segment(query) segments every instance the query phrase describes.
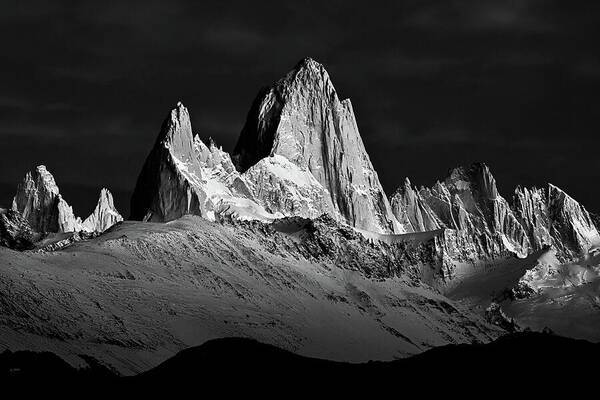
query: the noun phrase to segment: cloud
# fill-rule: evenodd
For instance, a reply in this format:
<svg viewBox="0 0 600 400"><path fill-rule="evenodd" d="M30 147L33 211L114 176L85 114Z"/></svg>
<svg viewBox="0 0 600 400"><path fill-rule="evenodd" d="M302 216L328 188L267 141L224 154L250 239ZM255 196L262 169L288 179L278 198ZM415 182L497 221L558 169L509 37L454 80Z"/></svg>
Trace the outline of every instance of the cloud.
<svg viewBox="0 0 600 400"><path fill-rule="evenodd" d="M494 31L517 32L548 32L556 28L552 21L539 12L540 2L535 0L523 0L519 1L503 0L480 0L474 1L466 0L451 0L440 2L429 2L425 5L421 4L405 17L406 23L414 27L425 29L467 31Z"/></svg>

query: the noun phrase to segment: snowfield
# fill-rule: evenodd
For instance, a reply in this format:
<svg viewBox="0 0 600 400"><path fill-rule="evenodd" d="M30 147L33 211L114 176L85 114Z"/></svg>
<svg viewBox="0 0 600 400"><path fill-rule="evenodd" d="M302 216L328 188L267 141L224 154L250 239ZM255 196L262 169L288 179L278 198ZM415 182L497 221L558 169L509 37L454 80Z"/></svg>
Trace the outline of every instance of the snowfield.
<svg viewBox="0 0 600 400"><path fill-rule="evenodd" d="M182 349L200 344L212 338L239 336L248 337L308 356L347 361L387 360L419 353L432 347L450 343L487 342L501 335L502 331L421 283L419 272L424 265L405 265L407 260L396 260L388 245L372 243L350 229L342 228L329 219L313 221L298 219L282 220L270 226L257 222L215 223L193 215L167 223L123 222L95 239L77 243L55 252L19 252L0 247L0 349L53 351L75 365L86 364L79 355L90 355L123 374L132 374L151 368Z"/></svg>

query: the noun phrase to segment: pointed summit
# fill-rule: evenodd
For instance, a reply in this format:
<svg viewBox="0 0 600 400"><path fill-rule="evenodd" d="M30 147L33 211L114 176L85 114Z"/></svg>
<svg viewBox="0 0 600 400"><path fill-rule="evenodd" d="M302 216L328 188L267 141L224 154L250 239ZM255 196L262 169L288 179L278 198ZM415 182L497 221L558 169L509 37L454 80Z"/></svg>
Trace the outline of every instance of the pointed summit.
<svg viewBox="0 0 600 400"><path fill-rule="evenodd" d="M549 184L547 201L548 215L552 226L551 231L555 244L559 249L562 247L564 253L573 257L577 257L583 252L587 252L591 247L600 245L600 235L590 215L586 209L564 191L553 184Z"/></svg>
<svg viewBox="0 0 600 400"><path fill-rule="evenodd" d="M157 143L161 143L166 148L170 149L174 154L183 155L189 154L192 149L193 137L189 112L180 100L175 107L171 111L164 121L159 135L157 139Z"/></svg>
<svg viewBox="0 0 600 400"><path fill-rule="evenodd" d="M281 137L282 130L288 126L298 124L298 129L305 129L307 124L313 125L319 122L308 114L316 110L321 114L323 110L316 109L322 106L331 109L337 110L342 106L334 87L324 66L311 58L307 57L299 61L294 68L283 77L270 86L260 90L248 113L246 123L241 133L233 153L233 157L241 173L245 171L264 157L274 154L281 154L293 162L299 161L301 144L293 137ZM284 118L296 117L289 121ZM295 120L304 116L305 120ZM275 146L280 151L275 151ZM320 119L318 114L314 116Z"/></svg>
<svg viewBox="0 0 600 400"><path fill-rule="evenodd" d="M350 100L340 101L327 72L323 66L310 58L305 58L298 63L293 70L271 86L260 91L248 114L247 120L234 151L234 159L240 171L245 171L267 156L280 155L299 168L308 170L327 192L330 201L334 210L342 216L347 223L361 229L378 232L393 232L398 230L398 225L391 211L389 203L362 142Z"/></svg>
<svg viewBox="0 0 600 400"><path fill-rule="evenodd" d="M201 188L202 178L201 167L195 152L194 139L188 109L179 101L176 106L168 114L163 123L154 146L147 158L137 181L135 189L131 199L131 219L138 220L167 221L178 218L186 214L192 214L203 215L202 204L206 196Z"/></svg>
<svg viewBox="0 0 600 400"><path fill-rule="evenodd" d="M92 232L102 232L119 222L123 220L123 218L114 206L113 198L111 193L108 189L104 188L100 191L100 196L97 204L93 212L83 223L83 229Z"/></svg>

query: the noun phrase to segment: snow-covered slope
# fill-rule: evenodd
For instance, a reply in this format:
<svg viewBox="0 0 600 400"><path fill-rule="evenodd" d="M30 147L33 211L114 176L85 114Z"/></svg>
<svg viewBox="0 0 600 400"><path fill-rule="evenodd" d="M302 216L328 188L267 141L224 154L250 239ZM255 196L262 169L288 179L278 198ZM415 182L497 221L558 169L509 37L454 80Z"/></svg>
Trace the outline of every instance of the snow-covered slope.
<svg viewBox="0 0 600 400"><path fill-rule="evenodd" d="M426 249L419 246L399 247L370 242L351 229L327 217L315 220L285 219L270 225L235 220L222 224L191 216L164 224L124 222L101 236L51 253L31 253L0 249L0 289L3 313L0 328L0 349L52 350L74 363L81 362L77 354L89 354L125 373L132 373L152 367L181 349L202 343L208 339L227 336L249 337L306 355L339 360L360 361L401 357L447 343L488 341L502 332L421 283L422 254Z"/></svg>

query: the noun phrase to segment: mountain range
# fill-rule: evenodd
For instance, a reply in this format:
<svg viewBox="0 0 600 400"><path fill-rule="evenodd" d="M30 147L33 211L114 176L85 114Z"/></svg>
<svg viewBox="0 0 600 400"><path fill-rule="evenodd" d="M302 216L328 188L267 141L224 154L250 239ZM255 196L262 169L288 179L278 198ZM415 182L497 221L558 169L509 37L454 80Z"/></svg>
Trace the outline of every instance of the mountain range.
<svg viewBox="0 0 600 400"><path fill-rule="evenodd" d="M408 178L390 197L385 193L363 143L350 99L340 99L324 66L306 57L281 79L260 90L251 106L232 155L211 140L205 144L193 130L188 109L180 102L167 114L155 143L140 172L131 200L131 216L124 223L108 190L102 188L96 210L82 222L62 197L53 176L43 165L26 174L9 208L0 210L0 256L4 267L0 274L0 300L3 311L0 322L0 347L41 350L50 347L73 363L82 362L79 354L90 354L124 374L135 373L151 367L178 350L223 336L248 336L305 355L348 361L401 358L442 344L488 342L510 331L549 327L564 335L599 341L598 295L600 267L600 236L593 216L567 193L550 183L545 189L517 187L509 199L500 194L490 168L482 163L456 168L431 187L415 187Z"/></svg>

